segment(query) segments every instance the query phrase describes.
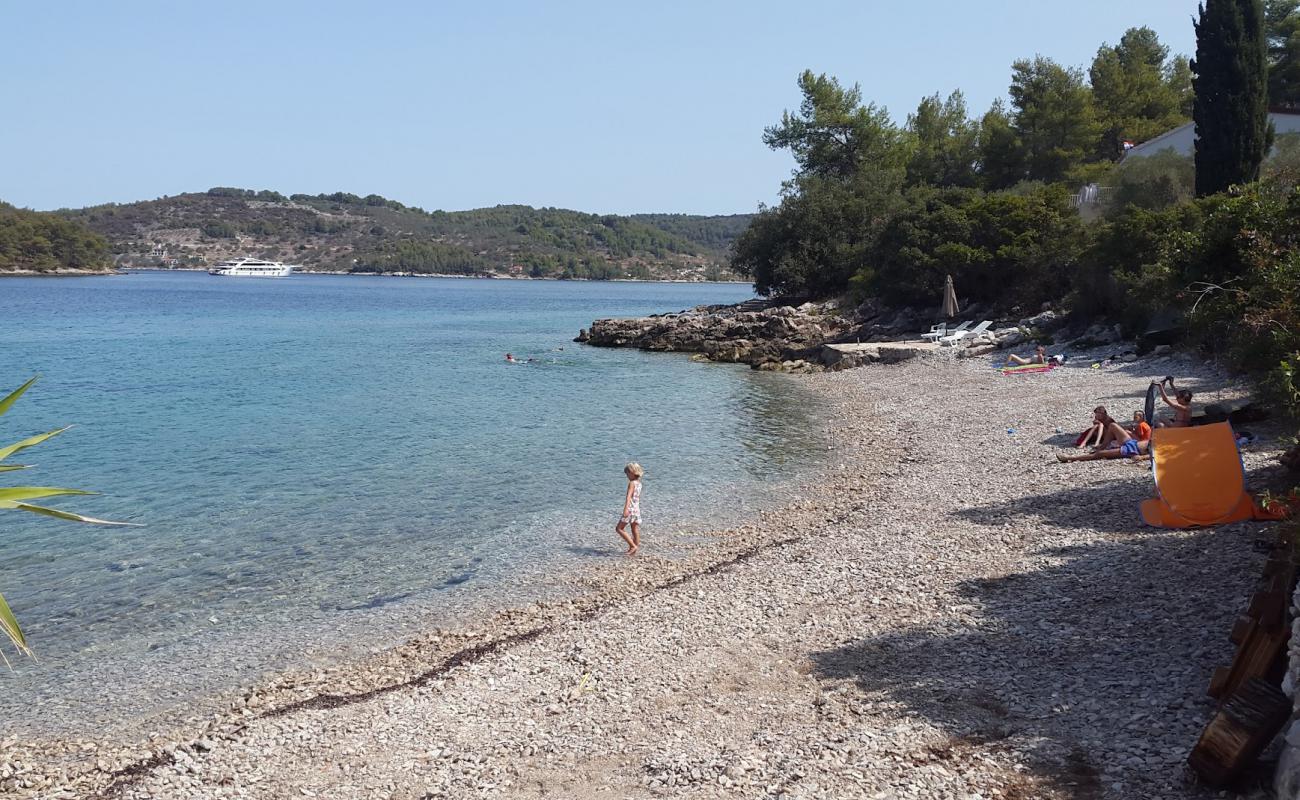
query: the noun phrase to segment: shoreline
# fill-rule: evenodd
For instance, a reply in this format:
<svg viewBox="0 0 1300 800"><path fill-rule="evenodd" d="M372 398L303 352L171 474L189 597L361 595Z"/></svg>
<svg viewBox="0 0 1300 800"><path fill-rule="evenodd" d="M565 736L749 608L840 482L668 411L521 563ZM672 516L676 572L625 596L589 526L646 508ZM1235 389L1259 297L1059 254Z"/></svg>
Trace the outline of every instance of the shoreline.
<svg viewBox="0 0 1300 800"><path fill-rule="evenodd" d="M61 268L50 271L24 270L0 270L0 278L9 277L71 277L94 276L118 276L128 274L124 271L116 268L105 270L94 270Z"/></svg>
<svg viewBox="0 0 1300 800"><path fill-rule="evenodd" d="M578 278L535 277L519 275L477 275L425 273L373 272L356 272L341 270L295 269L293 274L397 278L441 278L478 280L564 282L619 283L709 284L728 285L750 285L752 281L741 279L726 281L693 280L683 279L653 279L619 278L604 279ZM207 272L209 267L175 268L133 267L122 267L116 274L128 274L132 272Z"/></svg>
<svg viewBox="0 0 1300 800"><path fill-rule="evenodd" d="M784 487L792 502L757 512L757 516L735 527L668 534L634 562L620 557L594 565L573 564L534 587L536 599L516 605L481 608L460 614L452 624L434 627L366 656L339 659L329 666L277 669L230 691L219 692L202 700L203 716L179 721L178 715L162 712L131 724L139 733L134 742L105 742L61 734L30 743L0 732L0 776L4 762L47 766L53 774L69 776L66 784L49 781L36 787L11 787L22 789L76 786L77 796L114 797L144 770L175 763L174 753L197 742L233 735L252 722L320 708L338 708L425 684L449 671L580 620L588 620L607 610L713 573L792 541L768 522L810 508L806 495L826 492L824 480L842 466L835 459L833 440L828 430L816 447L828 450L828 456L805 477ZM524 577L526 586L538 581L533 577ZM0 790L9 788L1 776Z"/></svg>
<svg viewBox="0 0 1300 800"><path fill-rule="evenodd" d="M15 787L21 796L39 796L57 784L80 796L215 797L242 786L246 796L361 796L381 785L434 796L584 797L602 785L639 798L689 790L692 796L852 796L900 785L948 793L996 790L1004 796L1209 797L1181 773L1189 733L1207 718L1203 686L1211 666L1230 652L1224 636L1238 604L1201 599L1246 596L1262 558L1239 545L1256 527L1240 524L1210 531L1154 532L1136 527L1133 505L1150 492L1149 477L1128 463L1057 466L1047 461L1064 436L1050 434L1063 420L1082 419L1097 398L1125 398L1141 372L1189 374L1201 394L1240 390L1211 367L1167 358L1090 370L1083 363L1043 376L1004 377L980 363L935 357L804 378L834 405L825 425L833 448L815 480L788 505L725 532L681 561L623 560L581 575L576 598L509 609L455 630L435 630L348 668L285 674L242 696L205 726L108 753L69 741L44 754L4 740L5 757L49 778L41 786ZM1161 711L1159 734L1132 720L1135 686ZM1007 433L971 429L988 411L1010 416ZM1271 450L1248 452L1247 467L1262 468ZM1166 583L1150 583L1155 564L1165 570ZM991 458L991 471L971 460L977 452ZM1117 623L1141 618L1138 631ZM290 742L312 741L310 754ZM631 688L618 677L632 668Z"/></svg>

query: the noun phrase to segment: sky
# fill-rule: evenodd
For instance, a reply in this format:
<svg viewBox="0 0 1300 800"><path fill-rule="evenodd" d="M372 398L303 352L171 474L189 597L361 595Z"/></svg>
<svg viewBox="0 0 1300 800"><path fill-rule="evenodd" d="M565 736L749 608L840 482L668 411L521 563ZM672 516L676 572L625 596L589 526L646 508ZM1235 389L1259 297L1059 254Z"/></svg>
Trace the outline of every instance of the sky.
<svg viewBox="0 0 1300 800"><path fill-rule="evenodd" d="M796 79L805 68L860 85L865 99L886 107L901 124L923 96L961 88L974 115L1006 92L1012 60L1041 54L1084 69L1104 42L1116 43L1126 28L1149 25L1174 52L1193 53L1196 0L928 0L684 2L512 2L224 0L220 3L0 0L5 41L0 50L0 200L40 210L147 199L221 186L308 193L373 193L431 210L456 210L514 203L605 213L745 213L775 202L794 161L762 145L762 130L800 102Z"/></svg>

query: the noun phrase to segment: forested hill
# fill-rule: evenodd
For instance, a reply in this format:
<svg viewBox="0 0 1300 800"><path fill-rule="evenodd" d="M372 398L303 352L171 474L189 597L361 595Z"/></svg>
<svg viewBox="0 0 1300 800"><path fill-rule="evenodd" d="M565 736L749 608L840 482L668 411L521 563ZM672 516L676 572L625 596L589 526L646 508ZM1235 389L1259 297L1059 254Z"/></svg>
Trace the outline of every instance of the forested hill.
<svg viewBox="0 0 1300 800"><path fill-rule="evenodd" d="M0 201L0 273L9 272L108 271L112 266L108 244L102 237L88 230L85 226L51 213L42 213L18 208Z"/></svg>
<svg viewBox="0 0 1300 800"><path fill-rule="evenodd" d="M683 215L597 215L562 209L503 206L459 212L427 211L373 194L363 197L348 193L285 196L277 192L218 188L148 201L60 211L66 218L81 221L108 239L120 267L160 266L197 267L238 256L267 258L319 270L366 272L396 272L608 279L621 278L726 279L734 276L727 268L729 247L749 223L749 215L711 217Z"/></svg>

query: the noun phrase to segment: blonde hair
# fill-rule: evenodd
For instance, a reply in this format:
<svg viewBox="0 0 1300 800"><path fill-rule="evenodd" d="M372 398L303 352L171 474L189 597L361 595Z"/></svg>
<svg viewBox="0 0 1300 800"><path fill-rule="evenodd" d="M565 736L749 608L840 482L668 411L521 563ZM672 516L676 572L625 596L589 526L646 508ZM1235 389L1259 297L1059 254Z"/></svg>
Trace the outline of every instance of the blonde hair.
<svg viewBox="0 0 1300 800"><path fill-rule="evenodd" d="M644 474L644 470L638 462L630 462L625 467L624 471L635 479L640 479Z"/></svg>

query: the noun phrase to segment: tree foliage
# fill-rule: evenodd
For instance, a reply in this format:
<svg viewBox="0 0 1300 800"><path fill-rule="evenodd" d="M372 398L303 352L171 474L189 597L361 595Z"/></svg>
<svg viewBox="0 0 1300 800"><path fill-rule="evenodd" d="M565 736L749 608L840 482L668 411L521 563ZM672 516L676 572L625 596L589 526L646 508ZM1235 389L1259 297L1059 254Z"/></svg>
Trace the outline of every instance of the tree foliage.
<svg viewBox="0 0 1300 800"><path fill-rule="evenodd" d="M1003 306L1041 303L1045 298L1061 298L1068 292L1071 274L1084 242L1083 226L1064 189L1039 187L1021 194L1002 192L987 193L971 189L918 190L908 193L904 209L885 227L871 260L872 268L861 272L856 284L888 302L905 305L937 305L947 275L951 275L967 301Z"/></svg>
<svg viewBox="0 0 1300 800"><path fill-rule="evenodd" d="M990 190L1008 189L1026 178L1024 151L1012 117L999 97L980 120L977 147L979 162L978 171L983 188Z"/></svg>
<svg viewBox="0 0 1300 800"><path fill-rule="evenodd" d="M1127 160L1117 171L1113 183L1113 194L1109 202L1112 212L1121 214L1130 213L1132 208L1158 210L1183 203L1195 197L1195 167L1191 158L1169 149L1150 155Z"/></svg>
<svg viewBox="0 0 1300 800"><path fill-rule="evenodd" d="M906 181L910 185L951 186L974 187L978 182L977 166L980 160L978 124L969 119L963 93L954 90L945 100L937 94L923 99L915 112L908 117L907 130L912 136L911 150L906 167Z"/></svg>
<svg viewBox="0 0 1300 800"><path fill-rule="evenodd" d="M901 133L891 120L886 110L871 103L862 104L860 87L843 88L835 78L806 71L799 76L799 85L803 98L799 113L785 112L780 123L764 130L763 142L772 149L790 151L799 167L797 175L830 180L852 180L864 170L884 172L902 169L906 155Z"/></svg>
<svg viewBox="0 0 1300 800"><path fill-rule="evenodd" d="M428 274L470 275L488 271L491 265L487 260L475 253L464 248L435 241L405 239L384 244L359 254L352 272L388 272L399 271Z"/></svg>
<svg viewBox="0 0 1300 800"><path fill-rule="evenodd" d="M732 267L741 274L754 278L758 292L794 295L825 295L841 289L858 269L897 202L905 180L909 149L906 134L891 122L886 111L871 104L862 105L859 87L845 89L834 79L806 71L798 79L803 98L799 114L784 112L781 123L764 131L764 142L774 149L789 149L800 169L785 185L780 207L762 210L735 244Z"/></svg>
<svg viewBox="0 0 1300 800"><path fill-rule="evenodd" d="M0 201L0 271L21 270L48 272L61 269L106 270L112 267L108 244L104 238L94 233L84 225L52 213L44 213L16 208Z"/></svg>
<svg viewBox="0 0 1300 800"><path fill-rule="evenodd" d="M1195 96L1194 113L1197 134L1195 152L1197 196L1206 196L1258 179L1260 166L1271 145L1272 132L1267 115L1267 57L1264 33L1264 11L1261 0L1208 0L1200 8L1200 14L1195 23L1197 50L1193 64Z"/></svg>
<svg viewBox="0 0 1300 800"><path fill-rule="evenodd" d="M1265 28L1269 69L1268 88L1269 102L1271 106L1296 110L1300 108L1300 0L1266 0L1264 5L1265 15Z"/></svg>
<svg viewBox="0 0 1300 800"><path fill-rule="evenodd" d="M1161 43L1153 30L1144 27L1127 30L1117 45L1102 45L1088 72L1101 132L1098 155L1111 161L1122 156L1124 141L1143 142L1177 126L1184 121L1186 101L1190 94L1190 76L1185 58L1170 59L1168 48Z"/></svg>
<svg viewBox="0 0 1300 800"><path fill-rule="evenodd" d="M1009 93L1015 113L1014 126L1023 149L1028 179L1047 182L1056 182L1065 179L1075 165L1082 163L1095 151L1098 132L1090 91L1080 70L1064 67L1049 58L1037 56L1032 59L1017 60L1013 65Z"/></svg>

